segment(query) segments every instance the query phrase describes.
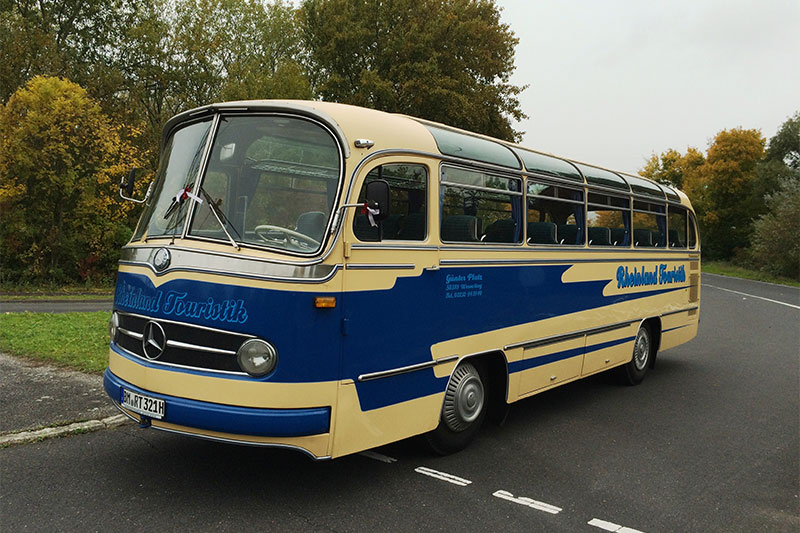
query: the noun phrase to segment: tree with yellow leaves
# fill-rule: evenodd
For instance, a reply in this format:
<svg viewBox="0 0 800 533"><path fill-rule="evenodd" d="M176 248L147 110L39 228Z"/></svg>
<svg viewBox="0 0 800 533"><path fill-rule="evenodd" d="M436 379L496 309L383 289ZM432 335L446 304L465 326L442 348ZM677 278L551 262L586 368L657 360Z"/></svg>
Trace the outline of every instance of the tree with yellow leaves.
<svg viewBox="0 0 800 533"><path fill-rule="evenodd" d="M118 180L130 168L141 165L141 156L127 139L137 134L112 122L80 86L62 78L36 77L15 92L0 110L0 244L3 281L52 281L59 282L104 277L112 272L121 246L130 237L130 214L133 204L122 202L118 195Z"/></svg>

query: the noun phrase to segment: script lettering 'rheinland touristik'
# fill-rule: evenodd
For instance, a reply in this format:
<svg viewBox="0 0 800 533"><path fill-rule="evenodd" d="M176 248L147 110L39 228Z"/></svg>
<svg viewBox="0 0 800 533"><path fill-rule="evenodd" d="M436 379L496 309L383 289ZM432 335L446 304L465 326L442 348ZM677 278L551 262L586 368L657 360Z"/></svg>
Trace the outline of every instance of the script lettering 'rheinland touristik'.
<svg viewBox="0 0 800 533"><path fill-rule="evenodd" d="M653 266L652 270L647 270L645 266L641 266L641 270L634 266L632 271L626 266L619 266L616 273L617 285L618 288L623 288L659 285L684 282L686 281L685 269L683 265L677 266L670 268L665 264Z"/></svg>
<svg viewBox="0 0 800 533"><path fill-rule="evenodd" d="M245 323L248 319L248 312L244 305L244 300L226 300L218 301L211 297L203 301L196 301L187 298L188 293L180 291L169 291L165 293L159 290L154 293L150 294L137 287L123 283L117 288L115 300L118 306L141 312L154 313L160 312L164 314L177 317L200 318L211 321L216 321L230 323Z"/></svg>

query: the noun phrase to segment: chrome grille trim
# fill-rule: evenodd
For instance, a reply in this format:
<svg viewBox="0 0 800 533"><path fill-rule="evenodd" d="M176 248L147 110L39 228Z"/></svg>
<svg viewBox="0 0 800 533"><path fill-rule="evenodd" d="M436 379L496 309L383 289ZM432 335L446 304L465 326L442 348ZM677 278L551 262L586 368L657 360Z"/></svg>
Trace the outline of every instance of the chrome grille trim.
<svg viewBox="0 0 800 533"><path fill-rule="evenodd" d="M230 371L183 365L155 360L151 360L132 352L117 344L115 344L117 350L118 350L129 356L153 365L156 366L164 366L174 368L184 369L208 373L214 373L239 376L248 376L248 374L244 372L238 372Z"/></svg>
<svg viewBox="0 0 800 533"><path fill-rule="evenodd" d="M187 343L171 340L167 340L167 346L172 347L191 350L207 352L208 353L216 353L226 355L231 355L235 356L237 352L233 351L227 350L204 346Z"/></svg>
<svg viewBox="0 0 800 533"><path fill-rule="evenodd" d="M248 338L256 338L256 336L250 334L234 332L215 328L177 321L165 319L128 312L121 311L117 310L116 312L120 315L133 317L149 321L155 321L161 323L166 323L193 328L200 329L207 331L229 335L238 336Z"/></svg>

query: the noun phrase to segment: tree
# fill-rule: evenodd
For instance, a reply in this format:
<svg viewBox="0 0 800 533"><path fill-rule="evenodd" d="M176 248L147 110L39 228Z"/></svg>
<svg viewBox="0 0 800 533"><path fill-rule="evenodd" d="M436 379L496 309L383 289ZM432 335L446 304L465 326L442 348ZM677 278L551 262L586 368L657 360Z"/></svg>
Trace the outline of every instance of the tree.
<svg viewBox="0 0 800 533"><path fill-rule="evenodd" d="M800 172L795 171L794 175L789 175L783 179L777 192L767 197L768 213L757 220L754 225L753 242L751 252L752 259L763 270L775 275L791 277L800 280L800 240L797 236L800 219Z"/></svg>
<svg viewBox="0 0 800 533"><path fill-rule="evenodd" d="M685 187L684 182L686 176L691 174L693 177L695 171L705 162L705 158L702 153L695 148L689 147L685 155L681 155L677 150L669 149L659 155L653 154L645 166L639 173L642 176L664 184L668 185L681 189Z"/></svg>
<svg viewBox="0 0 800 533"><path fill-rule="evenodd" d="M785 121L781 126L775 136L770 139L767 155L766 159L770 161L778 161L795 170L800 170L800 111L797 111L793 116Z"/></svg>
<svg viewBox="0 0 800 533"><path fill-rule="evenodd" d="M500 11L493 0L370 0L303 0L299 14L316 92L325 99L417 116L508 140L520 139L521 134L512 128L512 121L524 118L517 96L524 88L512 85L508 80L514 69L514 49L518 41L507 25L500 22Z"/></svg>
<svg viewBox="0 0 800 533"><path fill-rule="evenodd" d="M121 174L141 163L139 155L121 134L122 127L113 123L80 86L61 78L34 77L25 87L18 89L0 110L0 247L3 251L1 262L4 276L11 280L27 279L62 281L99 276L114 269L119 248L130 238L130 211L133 205L119 201L117 185Z"/></svg>
<svg viewBox="0 0 800 533"><path fill-rule="evenodd" d="M709 148L705 163L697 169L696 179L691 188L697 193L693 200L704 237L704 251L710 259L731 259L736 252L749 247L753 221L763 210L763 199L756 189L757 165L763 157L766 142L759 130L736 128L722 131L717 134Z"/></svg>

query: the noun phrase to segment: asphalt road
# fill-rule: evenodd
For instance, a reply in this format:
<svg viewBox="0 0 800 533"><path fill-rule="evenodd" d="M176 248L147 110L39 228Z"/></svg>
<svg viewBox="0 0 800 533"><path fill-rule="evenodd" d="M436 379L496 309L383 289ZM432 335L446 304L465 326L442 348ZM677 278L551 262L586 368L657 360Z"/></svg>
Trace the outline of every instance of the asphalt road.
<svg viewBox="0 0 800 533"><path fill-rule="evenodd" d="M112 311L113 299L109 297L110 298L86 300L41 300L19 301L0 301L0 312L39 312L56 313L79 312L108 311Z"/></svg>
<svg viewBox="0 0 800 533"><path fill-rule="evenodd" d="M111 530L318 531L436 530L493 531L666 531L800 531L800 290L708 275L704 277L700 333L694 341L660 354L657 367L638 388L621 386L609 375L596 376L514 404L503 427L488 426L468 450L445 458L432 457L417 440L411 439L375 450L378 456L356 455L328 462L313 462L298 453L218 444L127 426L116 429L0 449L0 522L4 531ZM443 480L425 468L462 479Z"/></svg>

